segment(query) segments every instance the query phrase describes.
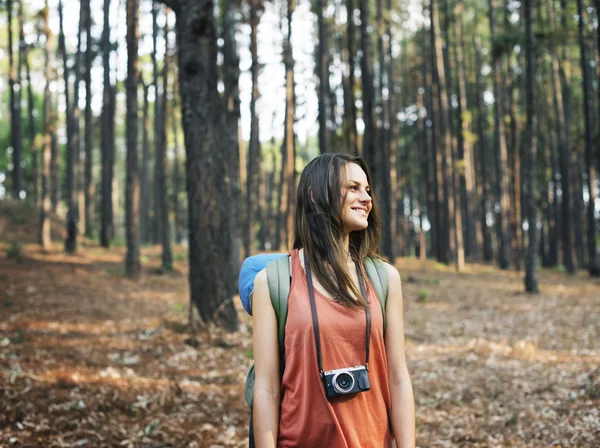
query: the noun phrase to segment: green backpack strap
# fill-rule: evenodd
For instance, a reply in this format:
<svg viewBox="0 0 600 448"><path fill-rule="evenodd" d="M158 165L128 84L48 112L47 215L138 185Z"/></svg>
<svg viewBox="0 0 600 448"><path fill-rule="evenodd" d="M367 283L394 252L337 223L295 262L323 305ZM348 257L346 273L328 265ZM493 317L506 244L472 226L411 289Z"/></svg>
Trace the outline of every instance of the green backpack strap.
<svg viewBox="0 0 600 448"><path fill-rule="evenodd" d="M288 300L290 289L290 266L289 257L287 256L270 262L266 264L267 279L271 301L274 310L276 315L278 326L278 337L280 357L280 369L283 369L284 340L285 336L285 326L288 310ZM254 389L254 384L255 376L253 363L246 377L245 394L245 398L248 405L252 408Z"/></svg>
<svg viewBox="0 0 600 448"><path fill-rule="evenodd" d="M277 317L278 329L279 351L283 353L286 320L288 311L288 300L290 289L290 266L289 257L288 256L269 262L266 266L268 284L272 305Z"/></svg>
<svg viewBox="0 0 600 448"><path fill-rule="evenodd" d="M381 305L383 320L384 332L386 327L386 306L389 287L387 269L383 260L366 257L364 263L365 269L369 278L375 289Z"/></svg>

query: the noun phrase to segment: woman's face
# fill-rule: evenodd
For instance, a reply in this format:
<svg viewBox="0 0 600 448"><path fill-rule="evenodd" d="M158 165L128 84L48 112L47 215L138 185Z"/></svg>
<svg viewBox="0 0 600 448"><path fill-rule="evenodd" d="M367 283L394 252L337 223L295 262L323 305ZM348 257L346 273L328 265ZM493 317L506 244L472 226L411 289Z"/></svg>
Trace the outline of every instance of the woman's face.
<svg viewBox="0 0 600 448"><path fill-rule="evenodd" d="M370 194L370 186L368 185L367 176L361 167L355 163L347 163L344 168L345 172L342 177L342 194L343 202L341 212L341 217L345 232L359 231L368 227L368 216L372 208L372 202Z"/></svg>

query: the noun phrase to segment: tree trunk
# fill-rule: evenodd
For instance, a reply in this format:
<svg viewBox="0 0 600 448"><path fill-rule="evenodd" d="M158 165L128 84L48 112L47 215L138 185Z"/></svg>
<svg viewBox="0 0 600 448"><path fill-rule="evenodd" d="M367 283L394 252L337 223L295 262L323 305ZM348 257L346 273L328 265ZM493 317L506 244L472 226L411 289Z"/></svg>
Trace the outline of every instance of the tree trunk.
<svg viewBox="0 0 600 448"><path fill-rule="evenodd" d="M356 42L355 31L356 26L354 20L355 5L354 0L347 0L347 47L345 51L346 55L344 59L348 63L347 74L347 85L346 94L343 101L347 102L345 109L346 113L345 120L347 124L348 140L349 143L348 152L358 156L358 134L356 124L357 115L356 112L356 104L355 87L356 83L354 70L355 66Z"/></svg>
<svg viewBox="0 0 600 448"><path fill-rule="evenodd" d="M29 56L29 46L26 45L24 51L24 57L27 83L28 97L29 132L29 137L32 156L32 173L33 195L35 205L41 207L40 190L39 165L39 149L36 143L36 137L37 133L35 117L34 113L35 109L35 103L33 94Z"/></svg>
<svg viewBox="0 0 600 448"><path fill-rule="evenodd" d="M382 210L381 253L393 263L394 257L394 237L396 230L392 224L395 219L394 215L396 207L392 199L391 173L392 169L391 161L390 134L389 130L390 126L390 99L394 94L388 86L384 86L387 71L386 62L386 51L384 47L384 37L386 33L386 29L383 16L383 0L377 0L376 5L377 37L377 48L379 58L378 65L379 65L376 98L377 107L380 111L380 126L377 134L379 138L375 162L379 175L378 199ZM388 87L388 94L384 96L383 88ZM394 162L397 160L394 153ZM396 168L394 164L394 173Z"/></svg>
<svg viewBox="0 0 600 448"><path fill-rule="evenodd" d="M296 153L294 128L295 118L295 99L294 62L291 42L292 36L292 16L296 6L296 0L287 0L287 30L284 42L284 61L286 73L286 103L284 127L284 139L282 147L282 161L279 186L280 190L275 242L275 249L282 251L290 250L293 230L293 221L295 202L295 151Z"/></svg>
<svg viewBox="0 0 600 448"><path fill-rule="evenodd" d="M595 187L596 175L594 151L592 140L592 125L591 120L592 98L593 91L591 82L589 66L587 54L587 46L584 31L584 15L582 0L577 0L577 12L579 17L578 24L580 51L580 58L582 74L582 89L584 113L585 149L585 156L589 198L587 212L587 225L588 269L590 275L595 277L600 276L600 266L598 263L596 241L595 199L596 199Z"/></svg>
<svg viewBox="0 0 600 448"><path fill-rule="evenodd" d="M206 323L211 322L233 331L238 327L237 315L232 300L236 287L235 274L229 262L234 237L229 230L231 192L227 187L226 175L227 153L219 148L222 132L222 110L217 91L216 40L213 3L207 0L171 0L169 4L177 14L177 31L179 54L179 75L184 133L185 137L189 227L189 274L191 299L199 311L200 318Z"/></svg>
<svg viewBox="0 0 600 448"><path fill-rule="evenodd" d="M159 71L157 62L158 54L158 15L159 7L158 0L152 0L152 33L153 49L152 58L153 70L154 102L154 154L155 158L154 163L152 189L153 202L152 225L152 242L156 244L160 242L162 233L161 204L159 161L160 146L162 142L161 136L164 118L161 115L161 108L160 104L161 98L159 84Z"/></svg>
<svg viewBox="0 0 600 448"><path fill-rule="evenodd" d="M224 100L227 129L225 133L228 142L227 147L229 161L227 165L229 173L227 177L231 187L232 195L230 218L230 232L234 237L231 255L231 265L234 272L239 271L240 260L241 236L239 231L240 227L242 207L242 186L240 180L240 146L238 137L240 130L239 126L240 116L240 94L239 83L240 71L237 44L235 37L239 8L234 0L225 0L223 4L225 9L223 13L223 64ZM178 132L174 128L175 138ZM178 163L177 156L174 163Z"/></svg>
<svg viewBox="0 0 600 448"><path fill-rule="evenodd" d="M371 172L374 185L373 191L378 196L383 209L382 218L382 235L380 250L384 256L391 258L391 227L390 206L391 198L389 172L385 170L386 163L386 156L379 137L375 106L376 97L372 71L372 54L368 23L369 19L367 0L359 0L361 43L362 54L361 65L363 92L363 119L365 126L363 134L363 157Z"/></svg>
<svg viewBox="0 0 600 448"><path fill-rule="evenodd" d="M463 51L464 45L462 20L460 15L464 12L464 7L463 1L459 0L456 4L454 12L455 16L456 51L458 86L458 104L457 115L459 119L459 129L457 143L458 145L459 163L464 165L464 177L465 199L463 206L465 212L466 232L465 250L468 248L468 253L472 256L477 254L477 247L475 239L476 209L475 184L475 179L473 162L471 130L470 131L471 115L468 109L467 99L466 78L464 55Z"/></svg>
<svg viewBox="0 0 600 448"><path fill-rule="evenodd" d="M90 0L85 0L81 3L85 6L85 27L86 41L85 64L85 90L86 94L85 117L85 164L84 185L85 211L85 236L91 239L93 235L94 213L94 187L92 170L93 166L93 129L91 72L94 55L92 45Z"/></svg>
<svg viewBox="0 0 600 448"><path fill-rule="evenodd" d="M176 112L178 103L177 102L178 95L177 90L177 83L175 78L174 83L174 89L173 100L171 103L172 113L170 113L173 132L174 145L173 150L173 179L172 183L173 193L172 199L174 214L175 243L181 244L183 240L182 218L181 207L179 201L179 193L181 190L181 182L179 146L179 131ZM240 257L236 254L236 259Z"/></svg>
<svg viewBox="0 0 600 448"><path fill-rule="evenodd" d="M138 54L139 28L139 6L137 0L127 0L127 68L126 91L126 142L127 146L126 157L126 186L125 191L126 233L127 249L125 263L126 275L131 278L137 278L141 274L140 251L139 218L139 181L137 145L138 131L138 103L137 94L139 79Z"/></svg>
<svg viewBox="0 0 600 448"><path fill-rule="evenodd" d="M500 208L498 228L500 235L498 235L499 245L498 261L500 269L508 269L510 262L510 249L509 214L510 205L507 160L507 151L503 104L502 87L504 85L502 71L502 63L501 56L496 53L496 13L495 0L489 0L489 16L492 47L494 90L494 99L495 113L494 117L495 129L495 153L497 157L496 163L497 187L498 200L500 204Z"/></svg>
<svg viewBox="0 0 600 448"><path fill-rule="evenodd" d="M247 182L247 188L246 192L247 200L246 214L247 222L245 244L245 256L247 257L251 255L254 249L255 234L254 230L259 196L259 177L260 163L259 122L256 110L256 104L259 98L258 83L259 68L257 46L257 31L259 20L259 0L251 0L250 11L251 41L250 48L252 60L251 70L252 84L251 105L250 103L251 126L250 139L248 155Z"/></svg>
<svg viewBox="0 0 600 448"><path fill-rule="evenodd" d="M81 78L82 72L81 68L83 55L82 47L85 28L86 15L85 6L86 1L80 1L79 22L76 54L74 70L75 74L74 87L73 116L73 132L75 148L74 151L74 168L76 213L77 225L77 233L84 231L86 227L85 218L84 182L81 161L81 126L80 119L81 111L79 106Z"/></svg>
<svg viewBox="0 0 600 448"><path fill-rule="evenodd" d="M15 199L21 199L20 194L22 190L22 173L21 160L22 156L21 143L21 118L20 101L21 97L20 90L20 71L14 62L12 22L13 0L7 0L8 25L9 75L10 109L11 111L11 135L12 157L12 194ZM18 0L20 9L22 0ZM19 90L16 90L16 86L19 86Z"/></svg>
<svg viewBox="0 0 600 448"><path fill-rule="evenodd" d="M444 261L448 263L452 261L456 262L456 268L460 273L464 268L464 252L462 246L462 236L458 235L458 230L463 228L458 226L457 217L460 221L460 214L455 214L460 208L459 196L454 193L455 188L453 182L453 166L451 132L449 117L450 116L446 82L446 73L443 55L442 44L440 33L439 14L437 4L434 0L431 0L431 13L437 68L439 88L439 99L441 108L440 115L440 126L443 137L443 154L445 159L444 174L443 178L444 186L444 197L447 198L445 212L447 215L447 241L445 245L443 257ZM452 250L452 247L456 248L456 252Z"/></svg>
<svg viewBox="0 0 600 448"><path fill-rule="evenodd" d="M110 80L110 56L111 52L110 33L110 20L109 22L111 0L104 0L104 10L102 44L103 76L102 132L102 195L100 244L107 249L110 245L110 241L114 234L114 216L112 202L113 191L112 190L114 167L114 114L115 108L113 87Z"/></svg>
<svg viewBox="0 0 600 448"><path fill-rule="evenodd" d="M51 208L52 212L56 214L58 206L59 200L59 166L58 159L59 155L58 138L57 134L55 129L53 127L51 134L51 145L50 178L50 186Z"/></svg>
<svg viewBox="0 0 600 448"><path fill-rule="evenodd" d="M388 202L390 221L389 234L389 241L390 249L386 254L392 261L396 254L394 242L398 239L397 228L397 222L399 218L398 205L395 197L395 193L399 188L397 162L398 139L397 114L397 106L394 76L394 60L392 50L392 21L391 17L393 13L391 0L387 0L386 5L385 24L387 40L387 78L388 98L386 102L387 109L386 113L388 130L385 159L386 164L385 169L386 182L388 183L387 193L389 197Z"/></svg>
<svg viewBox="0 0 600 448"><path fill-rule="evenodd" d="M75 154L73 106L70 105L69 82L69 75L63 23L63 7L62 0L59 0L59 47L63 57L63 68L64 86L66 110L67 144L66 152L67 156L66 173L66 190L65 194L67 201L66 232L67 234L65 241L65 252L72 253L76 252L77 238L77 203L75 199L75 167L76 159Z"/></svg>
<svg viewBox="0 0 600 448"><path fill-rule="evenodd" d="M142 124L143 128L142 141L142 160L140 174L140 241L145 243L149 242L149 223L150 219L149 214L150 186L149 175L150 151L150 144L149 140L150 130L149 101L149 89L150 85L145 84L142 78L140 81L143 92L143 101Z"/></svg>
<svg viewBox="0 0 600 448"><path fill-rule="evenodd" d="M324 0L315 0L315 12L317 16L318 31L319 37L318 42L316 66L319 83L318 106L319 138L319 148L321 153L326 153L331 151L329 136L329 121L334 117L329 117L330 109L329 60L328 54L329 50L328 43L328 31L325 22L324 14L326 6Z"/></svg>
<svg viewBox="0 0 600 448"><path fill-rule="evenodd" d="M374 100L375 96L374 91L372 64L372 54L368 22L369 18L368 13L368 0L359 0L360 20L361 47L362 55L361 60L363 113L364 129L362 140L363 145L362 150L362 156L372 172L373 180L377 179L379 174L375 165L375 158L377 149L376 144L377 140Z"/></svg>
<svg viewBox="0 0 600 448"><path fill-rule="evenodd" d="M45 41L45 48L44 52L45 62L44 112L44 137L42 155L42 176L40 206L39 241L44 251L49 250L51 245L51 229L49 217L50 207L50 179L51 139L51 98L50 93L51 71L50 59L51 43L51 33L49 21L49 2L46 0L43 14Z"/></svg>
<svg viewBox="0 0 600 448"><path fill-rule="evenodd" d="M429 149L425 119L426 117L422 112L425 108L425 104L424 97L427 86L425 84L425 64L426 54L422 55L421 69L416 71L418 89L417 96L418 119L417 123L419 135L419 140L418 144L419 152L419 177L420 181L417 184L419 189L418 194L419 228L419 251L418 256L421 261L425 261L427 257L426 233L424 226L425 215L429 213L427 206L427 199L429 192L430 180L430 174L428 168Z"/></svg>
<svg viewBox="0 0 600 448"><path fill-rule="evenodd" d="M439 140L437 118L437 102L433 100L436 88L434 80L435 76L435 60L433 52L432 28L430 24L429 29L429 39L423 39L424 52L423 75L425 82L425 101L427 113L427 117L430 122L430 141L428 156L426 161L428 165L428 179L427 216L431 226L430 230L431 240L431 253L439 260L440 236L439 230L440 224L440 215L438 191L437 170L437 141Z"/></svg>
<svg viewBox="0 0 600 448"><path fill-rule="evenodd" d="M596 141L600 140L600 63L597 62L600 60L600 31L597 24L595 31L596 33L597 44L596 42L597 52L596 65L597 81L598 89L597 87L598 99L598 113L597 117L599 121L598 122L597 134ZM600 22L600 0L595 0L596 20L598 22ZM597 159L598 165L600 168L600 147L597 147Z"/></svg>
<svg viewBox="0 0 600 448"><path fill-rule="evenodd" d="M158 184L158 195L156 199L160 204L159 207L160 213L159 217L161 234L160 239L162 246L162 270L168 272L172 271L173 260L172 256L169 217L169 210L167 174L167 129L168 75L170 63L170 59L168 17L168 8L165 14L165 21L164 30L165 48L163 66L163 87L162 97L160 105L161 109L161 113L160 142L157 146L156 162L158 175L154 182Z"/></svg>
<svg viewBox="0 0 600 448"><path fill-rule="evenodd" d="M489 228L487 224L487 216L489 196L489 185L487 167L488 167L487 132L486 108L483 98L483 94L485 87L482 74L481 49L480 41L478 36L474 36L474 43L476 62L476 93L478 108L478 119L477 124L479 157L480 165L480 181L478 184L478 195L480 199L481 227L481 237L483 249L483 257L484 261L490 261L493 259L492 236Z"/></svg>
<svg viewBox="0 0 600 448"><path fill-rule="evenodd" d="M525 168L527 189L527 217L529 226L528 231L529 240L527 250L525 285L526 292L533 293L539 292L536 278L538 233L537 224L536 159L537 143L537 119L535 102L536 94L536 74L535 35L533 31L532 0L524 0L525 22L526 35L525 42L526 66L526 87L527 143L524 147Z"/></svg>

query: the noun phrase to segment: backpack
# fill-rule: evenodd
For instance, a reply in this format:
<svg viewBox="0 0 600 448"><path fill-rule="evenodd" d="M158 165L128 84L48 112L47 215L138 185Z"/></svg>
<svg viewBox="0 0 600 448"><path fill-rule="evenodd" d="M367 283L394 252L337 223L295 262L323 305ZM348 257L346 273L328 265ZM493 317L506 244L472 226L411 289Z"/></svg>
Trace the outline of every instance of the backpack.
<svg viewBox="0 0 600 448"><path fill-rule="evenodd" d="M239 278L240 299L246 311L251 314L252 287L254 282L254 278L259 271L266 267L267 279L271 301L277 318L278 328L278 336L280 355L280 374L283 375L284 363L284 355L283 350L284 346L285 330L288 308L288 299L291 282L291 276L289 258L287 254L262 254L247 258L242 265ZM385 265L382 260L373 258L365 258L364 266L368 276L378 296L382 311L384 330L386 325L386 307L388 291L388 278ZM253 400L255 373L253 364L247 374L245 388L245 399L250 408L250 426L249 431L250 447L254 447L253 422Z"/></svg>

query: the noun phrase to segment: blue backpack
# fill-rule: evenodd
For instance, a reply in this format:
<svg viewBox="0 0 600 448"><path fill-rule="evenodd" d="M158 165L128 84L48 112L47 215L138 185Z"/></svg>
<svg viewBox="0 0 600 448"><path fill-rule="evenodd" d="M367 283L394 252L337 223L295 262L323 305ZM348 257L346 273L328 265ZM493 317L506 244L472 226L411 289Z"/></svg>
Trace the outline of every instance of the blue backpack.
<svg viewBox="0 0 600 448"><path fill-rule="evenodd" d="M283 373L283 353L289 294L291 281L290 264L288 254L261 254L247 258L242 265L239 277L239 287L240 299L245 310L252 315L252 294L255 276L262 270L266 268L267 278L271 301L277 318L278 326L278 335L281 366L281 373ZM386 307L388 291L388 279L386 267L382 260L374 258L366 258L364 262L365 269L379 299L383 315L384 329L386 324ZM254 365L252 365L246 378L245 395L246 401L252 410L254 383ZM250 430L252 436L252 426Z"/></svg>

